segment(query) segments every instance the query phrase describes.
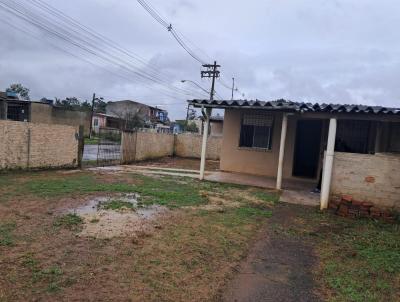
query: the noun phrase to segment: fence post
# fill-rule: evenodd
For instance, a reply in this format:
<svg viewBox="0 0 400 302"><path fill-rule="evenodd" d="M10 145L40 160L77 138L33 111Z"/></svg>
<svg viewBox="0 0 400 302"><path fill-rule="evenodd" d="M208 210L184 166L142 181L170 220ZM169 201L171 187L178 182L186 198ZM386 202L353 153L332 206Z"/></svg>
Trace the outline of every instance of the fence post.
<svg viewBox="0 0 400 302"><path fill-rule="evenodd" d="M82 167L82 161L84 150L84 128L81 124L79 127L78 134L78 151L77 149L78 155L77 154L78 159L78 168L81 169Z"/></svg>
<svg viewBox="0 0 400 302"><path fill-rule="evenodd" d="M120 157L120 164L126 164L126 159L125 148L124 143L125 145L125 137L126 133L125 131L121 131L121 139L120 152L121 156Z"/></svg>
<svg viewBox="0 0 400 302"><path fill-rule="evenodd" d="M30 165L30 161L31 145L31 130L28 125L27 134L27 169L29 169Z"/></svg>

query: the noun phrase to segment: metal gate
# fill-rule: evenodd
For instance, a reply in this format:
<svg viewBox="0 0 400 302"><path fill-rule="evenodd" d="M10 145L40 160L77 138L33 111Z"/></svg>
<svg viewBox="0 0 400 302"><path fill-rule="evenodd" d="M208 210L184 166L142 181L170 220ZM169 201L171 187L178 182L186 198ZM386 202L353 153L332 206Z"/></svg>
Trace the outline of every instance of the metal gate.
<svg viewBox="0 0 400 302"><path fill-rule="evenodd" d="M109 128L99 128L99 138L97 158L97 164L106 165L119 164L121 160L121 140L122 134L119 129Z"/></svg>

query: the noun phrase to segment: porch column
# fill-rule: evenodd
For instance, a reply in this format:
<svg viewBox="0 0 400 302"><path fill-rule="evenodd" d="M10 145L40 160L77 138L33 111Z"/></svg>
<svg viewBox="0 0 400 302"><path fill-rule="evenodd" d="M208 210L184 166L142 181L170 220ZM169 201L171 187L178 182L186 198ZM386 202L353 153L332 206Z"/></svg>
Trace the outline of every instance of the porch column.
<svg viewBox="0 0 400 302"><path fill-rule="evenodd" d="M283 115L281 132L280 145L279 157L278 164L277 178L276 185L276 189L280 190L282 187L283 164L285 148L286 135L287 131L287 115L285 112Z"/></svg>
<svg viewBox="0 0 400 302"><path fill-rule="evenodd" d="M200 180L204 180L204 176L206 157L207 143L208 133L210 121L211 111L213 109L209 108L206 108L205 114L205 118L203 132L202 146L201 153L200 173Z"/></svg>
<svg viewBox="0 0 400 302"><path fill-rule="evenodd" d="M327 208L329 199L331 183L333 163L335 146L336 135L337 123L337 118L331 118L330 120L329 127L327 147L323 168L323 172L321 188L320 203L320 209L323 210Z"/></svg>

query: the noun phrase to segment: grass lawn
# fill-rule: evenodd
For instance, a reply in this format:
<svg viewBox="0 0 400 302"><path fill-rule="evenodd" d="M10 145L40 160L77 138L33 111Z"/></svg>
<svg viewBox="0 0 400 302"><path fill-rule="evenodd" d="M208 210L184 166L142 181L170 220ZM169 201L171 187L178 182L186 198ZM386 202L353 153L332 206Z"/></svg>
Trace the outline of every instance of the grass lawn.
<svg viewBox="0 0 400 302"><path fill-rule="evenodd" d="M25 300L32 297L43 300L76 299L105 296L113 300L125 300L128 296L134 301L189 301L200 301L217 297L226 279L245 254L258 230L272 214L273 204L278 200L274 193L259 189L199 181L187 178L155 178L132 174L108 175L85 172L51 172L1 174L0 179L0 263L6 263L0 267L0 301ZM77 236L82 226L82 220L77 214L61 214L60 209L81 204L90 196L122 192L140 194L142 206L157 204L171 209L171 217L162 221L156 232L139 234L138 236L103 239L90 238ZM117 199L106 206L116 210L121 206ZM215 208L205 208L212 204Z"/></svg>
<svg viewBox="0 0 400 302"><path fill-rule="evenodd" d="M322 213L316 210L305 210L296 212L296 218L292 225L281 226L275 225L275 231L284 236L297 238L311 243L314 247L315 253L319 260L319 264L314 273L324 300L333 302L346 301L400 301L400 224L389 224L378 221L364 219L356 220L341 217L328 213Z"/></svg>
<svg viewBox="0 0 400 302"><path fill-rule="evenodd" d="M295 223L286 225L284 221L276 225L270 225L269 218L275 214L278 197L275 192L242 186L203 182L187 178L163 177L150 177L126 173L102 173L90 172L53 171L0 174L0 301L57 300L172 301L218 301L227 281L235 273L235 268L246 255L258 232L268 226L285 238L295 237L311 242L319 263L314 273L319 286L318 291L326 301L399 301L400 285L400 235L399 224L391 225L373 221L344 219L308 208L295 212ZM136 235L103 239L79 236L84 223L81 217L74 213L65 214L63 210L85 204L90 197L120 193L139 193L141 206L160 205L169 208L168 216L156 222L155 231L149 232L144 231ZM112 210L130 206L116 199L107 206Z"/></svg>
<svg viewBox="0 0 400 302"><path fill-rule="evenodd" d="M96 145L98 144L100 139L98 138L100 137L97 137L93 136L92 138L86 137L84 140L84 144L87 145Z"/></svg>

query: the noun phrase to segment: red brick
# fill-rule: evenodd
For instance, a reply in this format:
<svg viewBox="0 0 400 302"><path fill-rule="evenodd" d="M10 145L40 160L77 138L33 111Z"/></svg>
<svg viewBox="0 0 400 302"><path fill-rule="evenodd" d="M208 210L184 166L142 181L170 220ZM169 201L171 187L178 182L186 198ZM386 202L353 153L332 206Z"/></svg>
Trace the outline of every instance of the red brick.
<svg viewBox="0 0 400 302"><path fill-rule="evenodd" d="M362 201L352 200L352 205L357 206L362 206L363 202Z"/></svg>
<svg viewBox="0 0 400 302"><path fill-rule="evenodd" d="M342 201L351 202L352 200L352 196L348 195L342 195Z"/></svg>
<svg viewBox="0 0 400 302"><path fill-rule="evenodd" d="M362 205L364 207L372 207L375 205L373 203L369 202L363 202Z"/></svg>

